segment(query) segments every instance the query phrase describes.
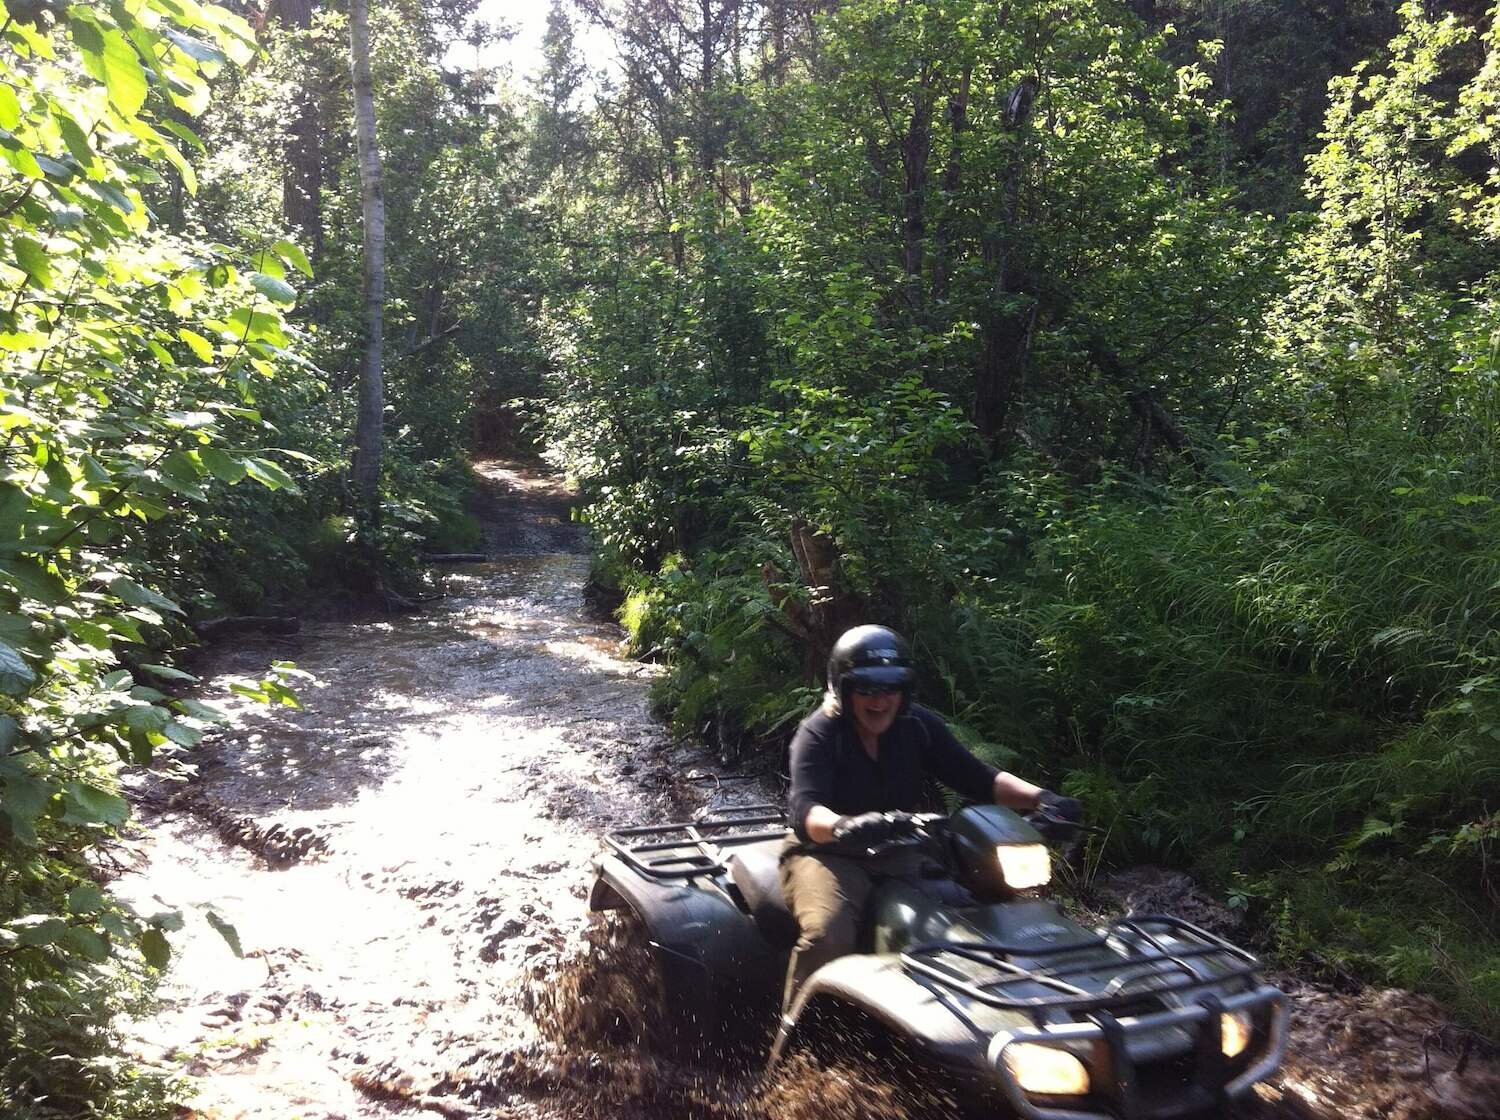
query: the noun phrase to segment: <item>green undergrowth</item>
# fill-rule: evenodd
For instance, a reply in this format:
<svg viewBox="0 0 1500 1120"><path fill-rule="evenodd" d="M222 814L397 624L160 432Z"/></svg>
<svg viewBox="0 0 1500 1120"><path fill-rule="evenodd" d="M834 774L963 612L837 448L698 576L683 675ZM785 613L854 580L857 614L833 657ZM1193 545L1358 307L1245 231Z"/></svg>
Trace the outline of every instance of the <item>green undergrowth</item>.
<svg viewBox="0 0 1500 1120"><path fill-rule="evenodd" d="M1495 25L1404 3L1388 50L1330 83L1320 149L1306 164L1302 212L1266 226L1244 212L1196 138L1217 135L1219 106L1182 100L1209 88L1206 70L1158 70L1101 10L1069 9L1077 34L1051 74L1046 126L975 113L946 154L953 189L920 223L894 104L916 105L970 40L933 34L947 8L853 3L826 27L837 64L799 87L751 222L725 217L716 190L683 197L676 254L620 246L572 304L554 303L549 455L577 481L596 544L616 571L635 649L667 665L656 698L683 733L741 731L773 754L817 693L823 632L858 617L903 629L917 650L920 692L986 758L1086 800L1106 865L1151 861L1188 869L1237 907L1282 961L1434 993L1474 1027L1500 1037L1500 895L1491 872L1500 820L1500 437L1500 199L1487 155L1497 115ZM1007 90L1035 65L1032 44L1005 45L1014 21L999 20L952 104ZM1116 62L1130 57L1129 79L1113 86Z"/></svg>
<svg viewBox="0 0 1500 1120"><path fill-rule="evenodd" d="M228 614L298 613L327 602L365 595L372 583L369 557L349 509L342 458L307 464L292 473L297 485L272 492L251 492L242 487L226 488L211 504L187 509L170 525L163 525L152 544L156 582L200 617ZM476 490L468 463L458 454L439 461L415 462L393 455L387 460L382 489L382 522L377 539L387 584L414 594L422 589L424 552L473 552L483 545L482 527L469 508Z"/></svg>
<svg viewBox="0 0 1500 1120"><path fill-rule="evenodd" d="M922 698L952 718L971 747L994 762L1082 795L1102 830L1107 863L1157 862L1190 869L1232 905L1247 909L1268 948L1285 962L1431 992L1488 1035L1500 1035L1500 909L1490 869L1500 825L1493 792L1500 787L1500 519L1489 442L1464 432L1433 436L1392 422L1357 441L1310 436L1233 448L1204 481L1166 493L1125 480L1080 490L1034 466L995 475L975 495L966 531L985 562L942 589L912 581L912 595L880 616L911 633L922 665ZM669 560L653 576L627 575L621 615L636 651L667 662L655 698L682 733L700 733L729 719L776 749L818 694L762 580L755 546Z"/></svg>
<svg viewBox="0 0 1500 1120"><path fill-rule="evenodd" d="M819 691L802 680L800 660L792 643L773 621L773 608L756 571L731 557L709 554L689 566L680 555L669 556L655 577L647 579L619 567L598 574L625 592L618 614L627 631L633 655L664 660L668 672L653 685L652 703L680 735L719 733L728 721L735 731L766 737L787 731L811 708Z"/></svg>

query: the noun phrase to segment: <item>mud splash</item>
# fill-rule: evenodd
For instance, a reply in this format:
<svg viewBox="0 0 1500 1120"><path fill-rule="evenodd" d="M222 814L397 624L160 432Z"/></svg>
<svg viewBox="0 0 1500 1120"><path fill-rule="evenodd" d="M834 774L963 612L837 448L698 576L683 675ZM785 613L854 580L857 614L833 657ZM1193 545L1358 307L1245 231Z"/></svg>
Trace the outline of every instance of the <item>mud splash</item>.
<svg viewBox="0 0 1500 1120"><path fill-rule="evenodd" d="M776 793L752 782L715 780L707 753L671 744L646 711L651 668L621 658L618 629L591 616L582 597L588 561L565 494L546 476L494 462L481 465L489 562L447 572L444 599L420 616L315 621L295 636L247 638L209 650L198 667L215 699L274 659L292 659L307 673L300 711L236 707L233 727L197 755L200 777L187 789L142 788L137 795L148 826L141 866L119 885L147 913L168 906L187 913L161 1015L136 1026L133 1053L189 1078L202 1120L363 1120L401 1115L566 1120L851 1120L944 1114L945 1107L865 1063L790 1066L773 1080L651 1056L657 1021L642 946L617 924L587 916L590 861L608 827L680 818L699 808L765 800ZM1390 1028L1379 1045L1354 1024L1409 1018L1411 1009L1307 990L1289 1070L1251 1114L1299 1117L1500 1117L1500 1106L1481 1112L1494 1066L1450 1054L1439 1022ZM206 924L209 909L236 924L245 953L236 958Z"/></svg>

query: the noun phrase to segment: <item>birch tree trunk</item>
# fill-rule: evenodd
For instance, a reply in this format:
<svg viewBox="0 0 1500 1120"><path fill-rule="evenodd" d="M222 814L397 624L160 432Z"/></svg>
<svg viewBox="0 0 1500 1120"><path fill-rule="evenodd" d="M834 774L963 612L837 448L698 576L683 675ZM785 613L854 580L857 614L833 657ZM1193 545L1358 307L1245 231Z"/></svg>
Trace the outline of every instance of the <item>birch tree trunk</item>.
<svg viewBox="0 0 1500 1120"><path fill-rule="evenodd" d="M351 54L355 127L361 182L363 230L363 315L365 350L361 368L353 477L362 512L372 518L378 513L383 431L383 309L385 278L385 235L384 204L370 65L369 0L351 0Z"/></svg>

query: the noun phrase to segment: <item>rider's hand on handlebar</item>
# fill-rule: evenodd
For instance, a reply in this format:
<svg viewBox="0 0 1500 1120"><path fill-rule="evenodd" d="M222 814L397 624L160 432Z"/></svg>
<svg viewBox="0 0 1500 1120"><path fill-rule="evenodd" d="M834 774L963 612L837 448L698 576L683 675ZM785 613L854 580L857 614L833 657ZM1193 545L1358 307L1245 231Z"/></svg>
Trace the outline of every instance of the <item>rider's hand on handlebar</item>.
<svg viewBox="0 0 1500 1120"><path fill-rule="evenodd" d="M834 824L832 830L833 842L852 848L868 847L884 842L893 836L893 821L883 812L868 812L863 814L842 816Z"/></svg>
<svg viewBox="0 0 1500 1120"><path fill-rule="evenodd" d="M890 839L903 839L914 835L920 831L920 823L915 815L907 812L894 811L885 814L891 825Z"/></svg>
<svg viewBox="0 0 1500 1120"><path fill-rule="evenodd" d="M1075 837L1083 823L1083 805L1078 799L1057 794L1049 790L1044 790L1038 795L1036 811L1028 815L1028 819L1049 842L1066 843Z"/></svg>

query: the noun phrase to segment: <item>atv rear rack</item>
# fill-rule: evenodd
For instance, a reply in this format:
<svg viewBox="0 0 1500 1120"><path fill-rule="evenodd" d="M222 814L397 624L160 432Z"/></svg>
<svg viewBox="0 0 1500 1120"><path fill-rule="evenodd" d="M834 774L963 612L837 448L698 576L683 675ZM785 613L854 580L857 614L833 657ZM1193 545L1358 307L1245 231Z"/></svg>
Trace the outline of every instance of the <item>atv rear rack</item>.
<svg viewBox="0 0 1500 1120"><path fill-rule="evenodd" d="M727 871L724 849L784 837L789 826L784 809L772 803L729 807L719 813L698 820L622 828L606 833L605 842L632 871L653 880L662 882L722 874ZM765 825L778 825L773 829L765 829Z"/></svg>
<svg viewBox="0 0 1500 1120"><path fill-rule="evenodd" d="M1038 1023L1051 1011L1086 1013L1115 1008L1132 997L1153 997L1168 993L1181 993L1255 975L1260 963L1252 955L1194 924L1166 915L1138 915L1114 923L1091 938L1056 944L937 941L918 944L901 953L901 962L908 972L927 982L993 1008L1030 1012ZM1130 951L1118 961L1117 974L1102 990L1089 991L1068 982L1068 977L1099 973L1101 960L1093 953L1076 963L1030 968L1016 964L1007 957L1054 958L1069 953L1100 948L1113 939ZM993 970L996 978L980 982L942 964L944 955L961 958ZM1184 946L1165 946L1160 934L1184 934L1198 943ZM1047 995L1019 995L1013 990L1025 984L1053 990ZM1136 980L1161 980L1154 985L1135 987Z"/></svg>

